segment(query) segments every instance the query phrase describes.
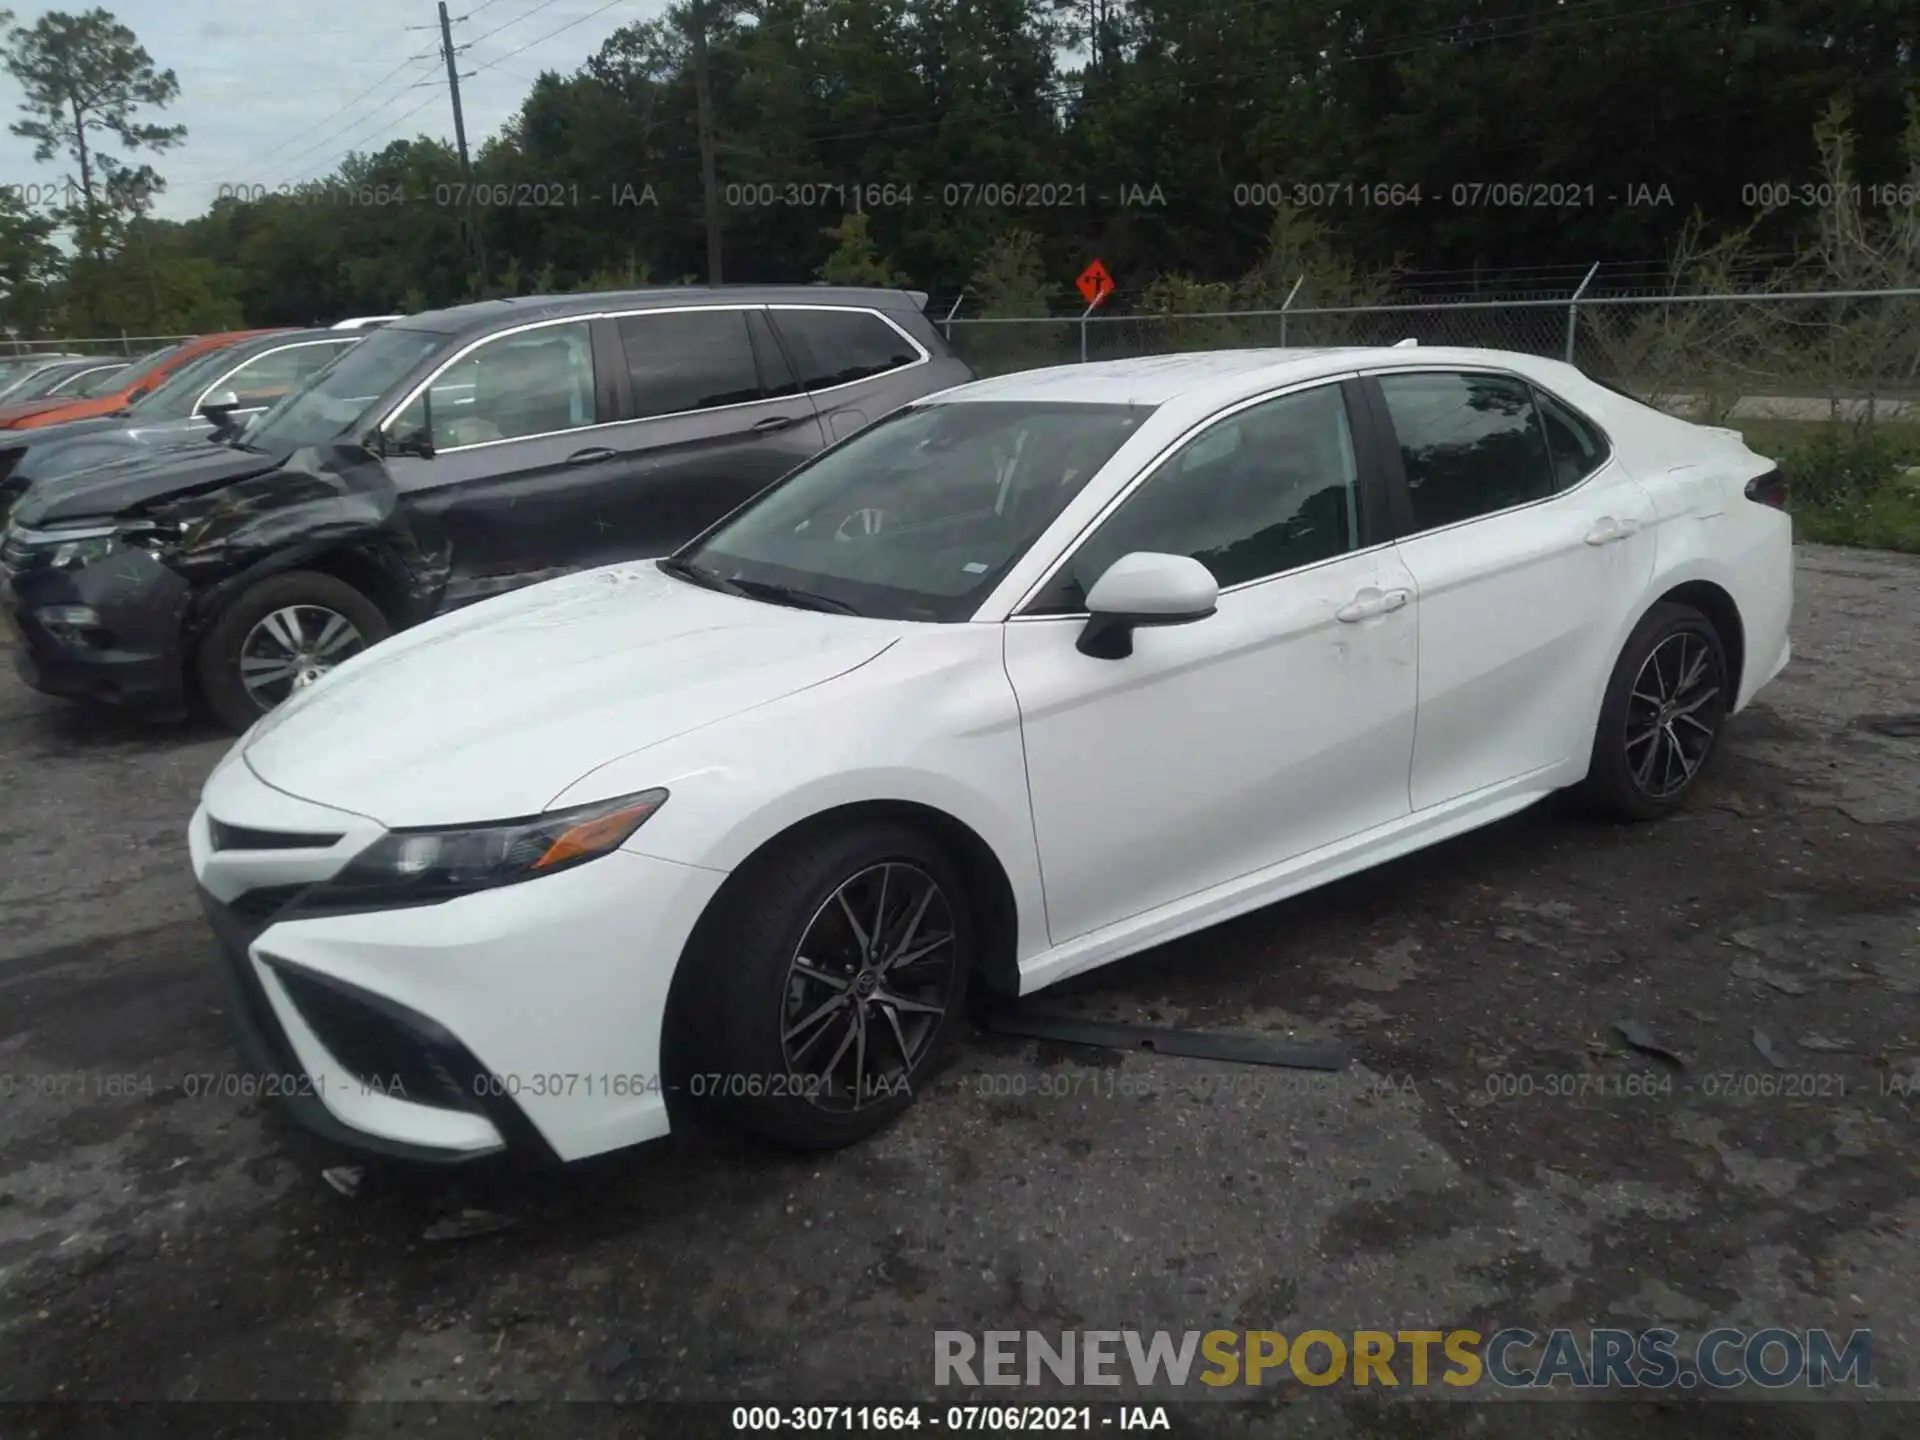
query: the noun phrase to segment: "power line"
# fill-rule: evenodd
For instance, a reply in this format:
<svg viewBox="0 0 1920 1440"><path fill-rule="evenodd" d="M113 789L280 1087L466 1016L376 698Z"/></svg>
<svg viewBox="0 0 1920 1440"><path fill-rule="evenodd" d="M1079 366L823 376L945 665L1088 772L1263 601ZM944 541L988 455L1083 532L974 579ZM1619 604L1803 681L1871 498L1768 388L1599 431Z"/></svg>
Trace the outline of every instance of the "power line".
<svg viewBox="0 0 1920 1440"><path fill-rule="evenodd" d="M554 5L559 0L542 0L530 9L465 43L469 45L479 44L506 29L510 28ZM471 16L460 17L463 22Z"/></svg>
<svg viewBox="0 0 1920 1440"><path fill-rule="evenodd" d="M241 168L256 167L283 151L290 145L356 107L411 66L430 56L412 56L402 62L386 75L321 120L296 132L277 144L251 158ZM357 120L348 124L344 129L352 129ZM309 153L305 149L298 154Z"/></svg>
<svg viewBox="0 0 1920 1440"><path fill-rule="evenodd" d="M349 142L344 150L336 153L326 162L286 183L301 184L331 173L349 156L359 152L374 136L370 133L364 134ZM440 98L436 92L398 116L389 118L378 123L374 130L382 133L389 132Z"/></svg>
<svg viewBox="0 0 1920 1440"><path fill-rule="evenodd" d="M613 8L624 0L608 0L592 11L508 52L494 61L480 65L476 69L483 71L494 67L500 63L584 23Z"/></svg>

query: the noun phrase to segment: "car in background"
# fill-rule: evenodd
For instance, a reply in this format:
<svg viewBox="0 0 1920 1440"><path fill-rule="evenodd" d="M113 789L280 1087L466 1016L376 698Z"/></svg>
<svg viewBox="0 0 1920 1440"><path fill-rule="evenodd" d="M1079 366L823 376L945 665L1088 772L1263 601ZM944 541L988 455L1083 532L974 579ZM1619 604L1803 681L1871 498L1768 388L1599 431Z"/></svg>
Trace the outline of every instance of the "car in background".
<svg viewBox="0 0 1920 1440"><path fill-rule="evenodd" d="M194 873L234 984L242 1043L311 1124L359 1145L452 1162L503 1153L570 1162L666 1134L699 1106L794 1149L825 1150L869 1136L913 1103L964 1031L969 988L1020 996L1504 818L1564 788L1623 821L1671 815L1692 797L1726 724L1789 663L1794 547L1779 470L1735 435L1640 406L1558 361L1488 349L1213 351L1006 374L917 402L825 453L670 557L565 579L437 620L351 661L257 723L208 777L188 833ZM635 1077L617 1086L502 1083L556 1072ZM848 536L845 514L880 517Z"/></svg>
<svg viewBox="0 0 1920 1440"><path fill-rule="evenodd" d="M93 397L55 397L14 405L0 404L0 430L34 428L108 414L127 406L156 387L183 364L211 350L224 348L245 339L278 332L271 330L245 330L200 336L171 345L129 365L115 377L111 388Z"/></svg>
<svg viewBox="0 0 1920 1440"><path fill-rule="evenodd" d="M240 429L361 340L359 333L312 330L275 332L208 352L185 364L135 404L112 414L13 434L0 432L0 520L4 520L14 502L31 488L162 446Z"/></svg>
<svg viewBox="0 0 1920 1440"><path fill-rule="evenodd" d="M336 330L351 331L378 328L406 317L399 314L381 315L349 318L336 323L331 328Z"/></svg>
<svg viewBox="0 0 1920 1440"><path fill-rule="evenodd" d="M0 389L0 405L61 396L84 397L88 381L104 382L106 378L124 369L129 362L124 359L75 358L50 361L23 373Z"/></svg>
<svg viewBox="0 0 1920 1440"><path fill-rule="evenodd" d="M445 610L574 570L669 552L818 452L903 404L972 378L922 312L925 296L897 290L792 287L666 287L621 293L495 300L419 315L376 330L242 433L217 444L174 445L29 488L13 503L0 549L0 610L15 617L21 674L42 692L178 714L196 699L237 730L365 647ZM839 519L850 537L877 518L852 513Z"/></svg>
<svg viewBox="0 0 1920 1440"><path fill-rule="evenodd" d="M49 364L64 361L86 358L70 352L40 352L0 355L0 390Z"/></svg>

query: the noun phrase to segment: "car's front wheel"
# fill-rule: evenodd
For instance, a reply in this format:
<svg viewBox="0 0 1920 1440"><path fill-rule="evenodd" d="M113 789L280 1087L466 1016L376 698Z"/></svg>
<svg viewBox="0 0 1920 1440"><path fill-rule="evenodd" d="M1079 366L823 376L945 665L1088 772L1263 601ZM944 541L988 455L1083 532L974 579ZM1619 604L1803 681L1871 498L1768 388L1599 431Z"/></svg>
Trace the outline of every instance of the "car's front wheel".
<svg viewBox="0 0 1920 1440"><path fill-rule="evenodd" d="M1587 778L1579 790L1592 808L1618 818L1638 820L1654 819L1677 808L1697 782L1715 748L1732 699L1730 672L1720 635L1706 616L1688 606L1665 601L1653 607L1633 631L1618 660L1604 697Z"/></svg>
<svg viewBox="0 0 1920 1440"><path fill-rule="evenodd" d="M700 1058L678 1080L700 1107L787 1146L805 1150L835 1149L874 1133L898 1116L945 1061L964 1022L964 1000L977 937L961 871L941 849L912 828L881 821L808 836L754 862L718 902L726 908L691 962L704 967L706 982L687 1016Z"/></svg>
<svg viewBox="0 0 1920 1440"><path fill-rule="evenodd" d="M294 571L271 576L238 596L213 621L199 647L195 665L201 693L213 714L231 730L244 731L258 718L347 659L389 635L392 629L381 609L357 589L333 576L318 572Z"/></svg>

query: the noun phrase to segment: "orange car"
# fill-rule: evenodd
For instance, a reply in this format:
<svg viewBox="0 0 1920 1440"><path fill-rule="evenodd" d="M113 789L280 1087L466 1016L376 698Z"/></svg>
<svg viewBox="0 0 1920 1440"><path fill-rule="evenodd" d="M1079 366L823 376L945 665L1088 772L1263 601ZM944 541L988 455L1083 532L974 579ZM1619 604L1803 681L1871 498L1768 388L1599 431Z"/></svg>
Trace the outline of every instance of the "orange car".
<svg viewBox="0 0 1920 1440"><path fill-rule="evenodd" d="M205 334L172 345L131 364L114 378L114 390L89 398L55 397L0 407L0 430L33 428L109 414L121 409L156 386L186 362L204 354L256 336L278 333L285 327Z"/></svg>

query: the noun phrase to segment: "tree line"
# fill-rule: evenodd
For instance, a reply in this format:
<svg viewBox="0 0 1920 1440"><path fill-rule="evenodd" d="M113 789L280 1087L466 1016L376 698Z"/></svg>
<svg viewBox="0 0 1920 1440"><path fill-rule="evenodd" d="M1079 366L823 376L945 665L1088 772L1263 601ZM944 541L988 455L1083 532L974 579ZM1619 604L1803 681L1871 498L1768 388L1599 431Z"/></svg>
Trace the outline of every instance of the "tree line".
<svg viewBox="0 0 1920 1440"><path fill-rule="evenodd" d="M164 118L180 87L109 12L51 13L8 31L3 63L19 90L13 130L69 176L52 200L0 182L0 321L28 334L172 333L237 324L295 324L500 295L710 279L715 253L725 281L871 280L961 299L963 315L1075 312L1070 280L1096 255L1120 281L1114 308L1166 306L1181 297L1277 304L1304 267L1324 302L1377 295L1411 269L1490 293L1594 260L1653 262L1736 233L1758 255L1803 249L1838 200L1868 218L1917 215L1912 112L1920 8L1904 0L864 0L697 0L618 31L571 72L538 75L512 121L477 145L468 174L450 145L418 137L343 156L326 177L293 185L272 173L234 175L205 213L180 223L154 216L164 158L187 138ZM1848 194L1835 197L1818 134L1844 120Z"/></svg>

